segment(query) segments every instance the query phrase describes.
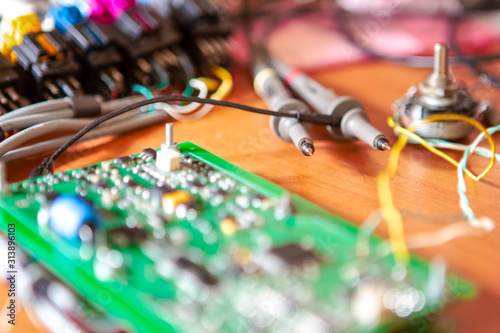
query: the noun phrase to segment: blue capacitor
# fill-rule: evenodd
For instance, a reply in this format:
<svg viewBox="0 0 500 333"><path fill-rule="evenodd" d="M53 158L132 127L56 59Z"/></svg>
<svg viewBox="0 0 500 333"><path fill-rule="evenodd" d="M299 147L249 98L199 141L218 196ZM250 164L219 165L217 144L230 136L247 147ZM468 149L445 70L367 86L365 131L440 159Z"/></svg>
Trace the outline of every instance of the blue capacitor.
<svg viewBox="0 0 500 333"><path fill-rule="evenodd" d="M54 200L49 209L49 225L52 230L60 236L65 239L72 242L80 242L79 231L84 224L90 225L95 227L99 227L100 219L98 214L91 204L81 197L70 194L62 194Z"/></svg>

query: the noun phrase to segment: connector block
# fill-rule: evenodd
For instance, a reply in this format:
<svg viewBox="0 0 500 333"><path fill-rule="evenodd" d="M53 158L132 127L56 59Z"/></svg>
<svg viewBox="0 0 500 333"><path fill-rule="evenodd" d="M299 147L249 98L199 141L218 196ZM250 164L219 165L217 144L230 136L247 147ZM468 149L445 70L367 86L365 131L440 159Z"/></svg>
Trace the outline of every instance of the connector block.
<svg viewBox="0 0 500 333"><path fill-rule="evenodd" d="M12 47L21 43L25 34L41 32L41 23L38 17L35 13L31 13L13 18L3 17L0 26L0 52L9 59L11 59L11 51Z"/></svg>
<svg viewBox="0 0 500 333"><path fill-rule="evenodd" d="M188 82L180 69L180 64L178 56L182 51L178 46L181 36L171 20L162 18L153 11L143 6L137 6L124 11L116 21L111 28L103 27L104 30L114 35L113 39L119 47L125 56L125 74L129 81L147 86L162 85L166 83L184 85Z"/></svg>
<svg viewBox="0 0 500 333"><path fill-rule="evenodd" d="M85 20L83 16L78 7L74 6L52 6L49 11L49 15L54 19L55 28L59 31L63 33L67 31L68 29L76 24L84 22Z"/></svg>
<svg viewBox="0 0 500 333"><path fill-rule="evenodd" d="M29 104L28 100L17 93L16 88L19 82L19 75L15 69L15 65L11 62L4 56L0 53L0 114L3 114Z"/></svg>
<svg viewBox="0 0 500 333"><path fill-rule="evenodd" d="M136 0L89 0L88 3L90 10L89 18L92 20L101 24L111 24L127 9L134 7L136 4Z"/></svg>
<svg viewBox="0 0 500 333"><path fill-rule="evenodd" d="M21 93L28 95L33 102L37 101L76 95L81 93L81 84L76 78L80 71L80 65L75 61L73 51L69 50L65 42L54 32L40 32L23 36L22 43L12 48L12 52L15 57L17 63L23 72L21 76L20 85Z"/></svg>
<svg viewBox="0 0 500 333"><path fill-rule="evenodd" d="M179 28L187 38L183 39L182 46L194 59L197 64L201 75L207 75L210 71L211 67L215 65L227 67L230 61L229 52L230 46L228 40L231 32L230 25L210 2L205 0L188 0L180 2L163 0L156 1L157 6L168 4L170 6L169 11Z"/></svg>
<svg viewBox="0 0 500 333"><path fill-rule="evenodd" d="M69 15L71 20L67 19L66 12L80 13L76 7L63 7L59 6L51 9L54 18L58 18L56 21L56 26L64 39L75 52L75 57L82 66L82 75L81 80L86 92L103 96L106 99L115 99L124 96L127 92L124 75L122 74L123 58L115 45L112 44L110 38L102 28L96 23L92 21L84 21L82 16L74 15Z"/></svg>

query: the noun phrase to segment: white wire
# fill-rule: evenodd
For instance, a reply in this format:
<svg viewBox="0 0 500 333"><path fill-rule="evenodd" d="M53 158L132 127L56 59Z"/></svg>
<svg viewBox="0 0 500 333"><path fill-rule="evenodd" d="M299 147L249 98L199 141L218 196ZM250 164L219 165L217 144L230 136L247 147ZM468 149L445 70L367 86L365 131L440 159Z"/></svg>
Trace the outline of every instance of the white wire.
<svg viewBox="0 0 500 333"><path fill-rule="evenodd" d="M189 81L190 86L198 90L199 90L199 92L198 97L203 98L207 97L208 92L208 88L206 84L202 81L194 78ZM197 103L193 102L189 104L184 106L175 105L171 105L172 109L176 111L177 113L182 114L193 112L195 110L200 107L200 103Z"/></svg>
<svg viewBox="0 0 500 333"><path fill-rule="evenodd" d="M438 148L455 150L460 151L464 151L470 146L461 144L448 142L433 142L429 140L428 143L434 147ZM476 153L480 153L486 157L491 157L491 152L488 148L482 147L477 147L475 150ZM500 154L497 154L496 158L499 162L500 160Z"/></svg>
<svg viewBox="0 0 500 333"><path fill-rule="evenodd" d="M468 155L472 155L476 149L479 143L481 142L485 135L485 132L481 132L476 138L470 146L470 148L463 156L459 163L457 168L458 184L459 189L462 191L463 195L460 195L459 203L461 208L466 216L471 217L475 217L474 213L468 203L468 200L466 196L466 186L464 174L465 164L468 158Z"/></svg>
<svg viewBox="0 0 500 333"><path fill-rule="evenodd" d="M153 106L157 109L160 109L164 111L168 114L173 118L179 121L188 121L195 120L199 119L207 114L214 106L206 104L200 109L194 113L187 115L183 114L184 112L180 113L175 110L172 105L164 103L157 103ZM206 85L203 81L196 79L189 80L194 82L193 83L200 92L198 97L205 98L207 93L208 93L208 89ZM204 86L204 88L201 87Z"/></svg>

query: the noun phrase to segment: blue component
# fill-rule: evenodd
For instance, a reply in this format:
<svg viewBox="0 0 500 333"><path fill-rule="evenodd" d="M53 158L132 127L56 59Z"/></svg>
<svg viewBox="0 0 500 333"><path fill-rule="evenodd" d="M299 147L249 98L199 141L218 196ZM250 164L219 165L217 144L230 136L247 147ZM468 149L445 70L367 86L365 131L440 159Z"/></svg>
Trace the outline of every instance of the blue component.
<svg viewBox="0 0 500 333"><path fill-rule="evenodd" d="M84 18L78 7L74 6L52 6L49 11L49 15L53 17L56 29L61 32L65 32L71 26L84 21Z"/></svg>
<svg viewBox="0 0 500 333"><path fill-rule="evenodd" d="M86 201L81 197L69 194L62 194L54 200L49 209L49 225L53 231L66 240L73 242L80 242L79 231L84 224L93 225L97 228L100 223L100 219L95 209Z"/></svg>

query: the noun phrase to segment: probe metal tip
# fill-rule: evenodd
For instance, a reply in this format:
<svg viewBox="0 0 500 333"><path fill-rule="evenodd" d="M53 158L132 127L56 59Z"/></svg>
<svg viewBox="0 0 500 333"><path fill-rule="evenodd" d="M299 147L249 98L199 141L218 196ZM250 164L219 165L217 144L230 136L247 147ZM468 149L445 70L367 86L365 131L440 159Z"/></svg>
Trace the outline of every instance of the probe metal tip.
<svg viewBox="0 0 500 333"><path fill-rule="evenodd" d="M314 153L315 152L315 148L313 144L309 142L303 143L300 149L302 153L306 156L312 156Z"/></svg>
<svg viewBox="0 0 500 333"><path fill-rule="evenodd" d="M384 142L381 146L381 150L386 151L390 151L391 149L391 147L389 143L388 142Z"/></svg>
<svg viewBox="0 0 500 333"><path fill-rule="evenodd" d="M390 151L391 149L391 147L389 141L384 135L380 135L376 140L375 144L375 148L381 151Z"/></svg>

